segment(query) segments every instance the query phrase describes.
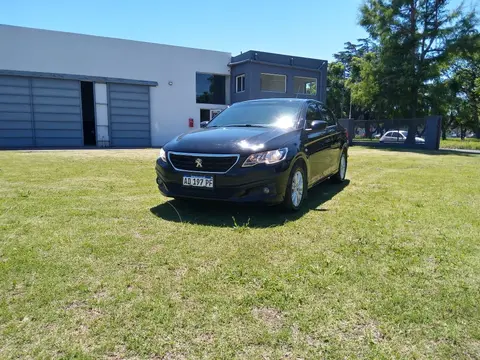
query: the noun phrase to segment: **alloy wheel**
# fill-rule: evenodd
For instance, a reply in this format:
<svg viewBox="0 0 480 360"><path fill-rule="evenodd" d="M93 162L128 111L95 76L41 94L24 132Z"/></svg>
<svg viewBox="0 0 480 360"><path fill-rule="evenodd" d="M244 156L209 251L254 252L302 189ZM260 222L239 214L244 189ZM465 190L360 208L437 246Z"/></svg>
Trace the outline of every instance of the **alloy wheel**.
<svg viewBox="0 0 480 360"><path fill-rule="evenodd" d="M304 185L304 181L302 172L298 169L294 174L292 180L291 193L291 197L292 203L295 207L299 206L303 198Z"/></svg>

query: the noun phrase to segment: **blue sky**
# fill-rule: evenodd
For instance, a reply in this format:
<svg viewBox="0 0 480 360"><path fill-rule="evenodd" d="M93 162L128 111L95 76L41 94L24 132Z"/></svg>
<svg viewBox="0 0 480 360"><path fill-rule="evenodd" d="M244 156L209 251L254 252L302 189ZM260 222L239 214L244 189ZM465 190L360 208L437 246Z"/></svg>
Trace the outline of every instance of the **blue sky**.
<svg viewBox="0 0 480 360"><path fill-rule="evenodd" d="M181 1L161 0L2 0L0 16L0 23L14 25L89 34L231 52L234 55L251 49L331 60L332 54L341 50L346 41L353 41L366 35L362 28L358 25L358 9L363 0L243 0L239 1L211 0L185 0ZM467 4L480 2L480 0L466 0ZM461 0L452 0L455 5Z"/></svg>

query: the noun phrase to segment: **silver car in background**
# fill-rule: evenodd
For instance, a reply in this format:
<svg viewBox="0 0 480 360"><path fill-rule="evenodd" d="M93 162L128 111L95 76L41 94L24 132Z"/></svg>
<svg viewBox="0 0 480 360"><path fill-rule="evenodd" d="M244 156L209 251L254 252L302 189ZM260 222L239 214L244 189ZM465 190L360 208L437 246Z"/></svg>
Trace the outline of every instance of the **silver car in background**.
<svg viewBox="0 0 480 360"><path fill-rule="evenodd" d="M382 136L380 138L379 142L382 143L404 143L406 140L408 136L408 132L404 130L400 130L398 131L388 131ZM423 138L415 136L415 143L418 144L423 144L426 142Z"/></svg>

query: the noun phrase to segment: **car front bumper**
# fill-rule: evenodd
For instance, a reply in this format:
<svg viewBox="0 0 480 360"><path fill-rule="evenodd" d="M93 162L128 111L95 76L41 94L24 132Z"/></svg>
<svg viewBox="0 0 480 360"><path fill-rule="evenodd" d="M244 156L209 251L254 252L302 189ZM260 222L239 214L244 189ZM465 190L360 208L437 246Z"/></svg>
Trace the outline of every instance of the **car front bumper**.
<svg viewBox="0 0 480 360"><path fill-rule="evenodd" d="M258 165L253 167L243 168L238 164L224 174L200 173L193 174L187 171L180 171L176 170L167 162L157 159L156 164L157 184L159 189L162 194L168 197L194 198L198 199L219 200L237 202L262 202L272 204L281 203L284 198L289 176L289 164L285 161L279 164L271 166L263 165ZM214 181L214 188L210 189L186 187L182 185L184 175L212 176Z"/></svg>

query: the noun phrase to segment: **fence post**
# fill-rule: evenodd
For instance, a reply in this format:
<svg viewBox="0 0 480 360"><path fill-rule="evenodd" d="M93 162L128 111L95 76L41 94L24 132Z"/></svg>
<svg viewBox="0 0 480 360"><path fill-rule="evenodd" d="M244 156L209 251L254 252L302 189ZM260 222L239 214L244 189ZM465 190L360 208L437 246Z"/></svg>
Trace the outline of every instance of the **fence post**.
<svg viewBox="0 0 480 360"><path fill-rule="evenodd" d="M425 148L431 150L438 150L440 146L441 128L441 116L429 116L425 118Z"/></svg>
<svg viewBox="0 0 480 360"><path fill-rule="evenodd" d="M340 125L344 127L347 130L348 134L348 145L351 146L353 142L354 134L354 129L355 131L354 124L354 119L339 119L338 121Z"/></svg>

